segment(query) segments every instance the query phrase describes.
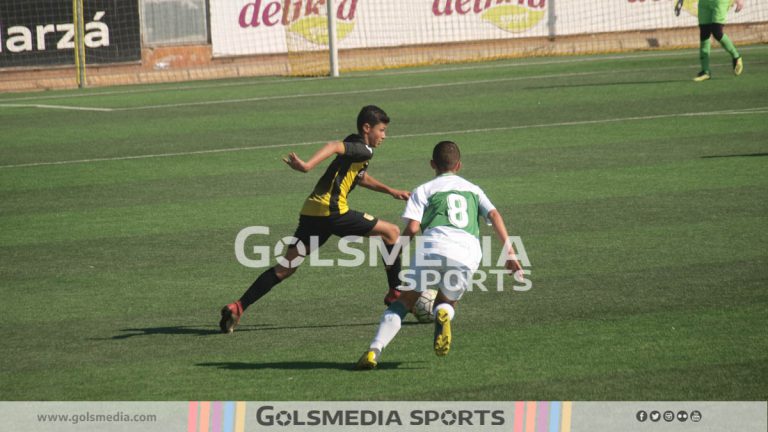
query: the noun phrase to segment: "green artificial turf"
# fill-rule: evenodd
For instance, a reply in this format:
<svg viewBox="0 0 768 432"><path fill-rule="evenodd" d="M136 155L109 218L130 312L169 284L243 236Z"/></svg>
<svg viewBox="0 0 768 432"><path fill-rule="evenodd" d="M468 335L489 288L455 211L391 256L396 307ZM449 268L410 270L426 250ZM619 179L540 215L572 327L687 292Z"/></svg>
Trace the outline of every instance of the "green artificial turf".
<svg viewBox="0 0 768 432"><path fill-rule="evenodd" d="M768 65L765 46L743 47L746 64L743 76L733 77L724 55L714 57L714 79L703 83L690 82L698 69L695 51L509 61L346 75L338 79L254 79L0 95L0 397L4 400L641 400L767 400L768 394ZM294 231L300 207L326 164L306 175L289 170L280 160L290 150L307 159L321 143L351 134L360 106L378 104L392 116L388 139L376 152L368 173L395 188L411 189L432 177L429 161L433 144L451 138L462 147L465 177L483 188L504 216L512 235L520 236L531 262L532 290L518 293L509 278L504 291L468 292L456 311L453 351L443 359L431 352L432 328L409 317L398 337L383 353L379 370L358 373L350 370L375 333L387 284L383 268L305 267L248 310L234 335L218 334L218 309L239 297L262 270L240 266L234 254L235 236L246 226L268 226L271 234L250 239L248 245L271 245ZM352 207L398 223L404 203L358 187L350 197ZM347 259L331 241L321 251L322 258ZM33 105L60 105L81 110L40 108Z"/></svg>

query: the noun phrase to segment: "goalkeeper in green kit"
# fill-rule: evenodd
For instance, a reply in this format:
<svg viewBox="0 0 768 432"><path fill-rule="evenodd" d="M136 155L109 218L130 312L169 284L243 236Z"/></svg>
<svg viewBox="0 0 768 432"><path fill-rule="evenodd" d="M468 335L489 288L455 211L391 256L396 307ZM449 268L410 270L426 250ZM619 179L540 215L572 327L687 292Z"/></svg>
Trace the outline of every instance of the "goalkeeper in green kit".
<svg viewBox="0 0 768 432"><path fill-rule="evenodd" d="M710 60L711 36L714 36L723 48L729 53L732 58L733 70L735 75L740 75L743 70L743 62L741 57L733 43L723 31L727 16L728 9L732 2L736 4L735 11L740 13L744 4L744 0L699 0L698 7L698 17L700 32L700 54L701 70L693 80L699 82L711 79Z"/></svg>

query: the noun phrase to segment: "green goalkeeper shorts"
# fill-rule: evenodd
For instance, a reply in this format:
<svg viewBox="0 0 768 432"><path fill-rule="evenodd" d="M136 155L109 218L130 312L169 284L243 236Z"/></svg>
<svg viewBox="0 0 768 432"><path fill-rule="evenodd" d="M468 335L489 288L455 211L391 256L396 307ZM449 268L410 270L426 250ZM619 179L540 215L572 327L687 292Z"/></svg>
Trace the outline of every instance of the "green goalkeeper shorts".
<svg viewBox="0 0 768 432"><path fill-rule="evenodd" d="M700 25L716 23L721 24L725 24L727 18L728 10L732 4L732 0L699 0L698 7L698 21Z"/></svg>

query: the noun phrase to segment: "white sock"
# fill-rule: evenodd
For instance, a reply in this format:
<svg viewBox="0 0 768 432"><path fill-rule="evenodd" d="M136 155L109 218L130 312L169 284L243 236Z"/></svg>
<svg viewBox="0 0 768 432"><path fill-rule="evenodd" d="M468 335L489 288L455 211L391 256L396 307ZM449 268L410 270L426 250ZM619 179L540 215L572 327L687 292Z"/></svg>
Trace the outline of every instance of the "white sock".
<svg viewBox="0 0 768 432"><path fill-rule="evenodd" d="M376 335L370 345L370 349L377 349L381 351L392 341L399 331L401 327L401 319L398 314L387 309L381 317L380 324Z"/></svg>
<svg viewBox="0 0 768 432"><path fill-rule="evenodd" d="M449 320L452 320L455 314L455 310L454 309L450 304L446 303L442 303L435 307L434 313L436 317L438 310L442 309L447 311Z"/></svg>

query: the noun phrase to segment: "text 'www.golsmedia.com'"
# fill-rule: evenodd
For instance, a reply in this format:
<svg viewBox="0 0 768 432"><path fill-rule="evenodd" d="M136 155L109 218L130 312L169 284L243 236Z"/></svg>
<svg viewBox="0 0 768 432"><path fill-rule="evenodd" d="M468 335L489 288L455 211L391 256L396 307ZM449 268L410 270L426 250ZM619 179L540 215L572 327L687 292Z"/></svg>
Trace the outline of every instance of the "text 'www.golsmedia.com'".
<svg viewBox="0 0 768 432"><path fill-rule="evenodd" d="M129 414L121 412L117 412L108 414L97 414L86 412L85 413L69 414L37 414L37 420L41 423L66 423L76 425L82 423L135 423L145 422L149 423L157 421L157 416L153 414Z"/></svg>

